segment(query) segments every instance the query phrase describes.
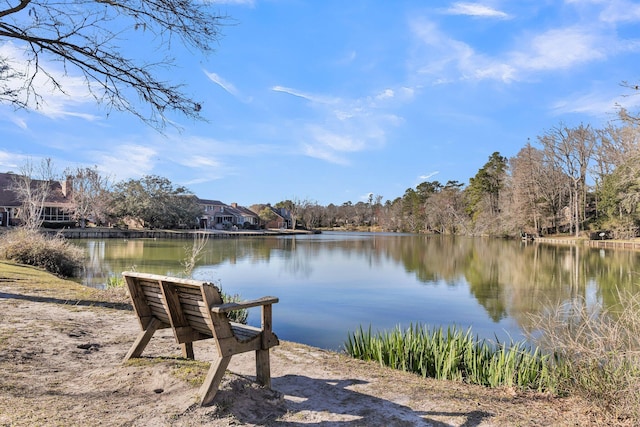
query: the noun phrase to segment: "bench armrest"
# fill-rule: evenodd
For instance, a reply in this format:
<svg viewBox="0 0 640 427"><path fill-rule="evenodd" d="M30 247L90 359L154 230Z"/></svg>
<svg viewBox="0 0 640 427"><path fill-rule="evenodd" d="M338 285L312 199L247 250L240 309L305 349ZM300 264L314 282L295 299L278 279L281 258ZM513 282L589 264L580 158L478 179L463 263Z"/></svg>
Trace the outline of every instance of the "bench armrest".
<svg viewBox="0 0 640 427"><path fill-rule="evenodd" d="M232 302L219 305L215 305L210 308L212 312L217 313L227 313L231 311L243 309L260 306L270 305L278 302L279 300L277 297L268 296L253 300L248 300L237 302Z"/></svg>

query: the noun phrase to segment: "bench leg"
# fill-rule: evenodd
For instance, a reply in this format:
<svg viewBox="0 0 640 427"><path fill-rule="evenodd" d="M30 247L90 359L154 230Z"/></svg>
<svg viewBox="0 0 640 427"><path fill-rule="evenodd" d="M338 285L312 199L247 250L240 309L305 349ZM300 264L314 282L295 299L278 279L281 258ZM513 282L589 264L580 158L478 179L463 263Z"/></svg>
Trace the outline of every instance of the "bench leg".
<svg viewBox="0 0 640 427"><path fill-rule="evenodd" d="M182 356L185 358L193 360L195 358L194 356L193 343L191 342L187 342L189 343L185 343L181 344L182 350Z"/></svg>
<svg viewBox="0 0 640 427"><path fill-rule="evenodd" d="M125 362L131 358L138 358L141 354L155 332L159 327L161 323L158 319L154 317L149 323L146 329L141 332L125 357L124 360Z"/></svg>
<svg viewBox="0 0 640 427"><path fill-rule="evenodd" d="M231 359L231 355L226 357L220 357L213 361L206 377L200 389L201 401L201 405L204 406L211 403L217 392L218 388Z"/></svg>
<svg viewBox="0 0 640 427"><path fill-rule="evenodd" d="M264 350L256 350L256 377L257 383L267 388L271 388L270 362L269 357L269 349Z"/></svg>

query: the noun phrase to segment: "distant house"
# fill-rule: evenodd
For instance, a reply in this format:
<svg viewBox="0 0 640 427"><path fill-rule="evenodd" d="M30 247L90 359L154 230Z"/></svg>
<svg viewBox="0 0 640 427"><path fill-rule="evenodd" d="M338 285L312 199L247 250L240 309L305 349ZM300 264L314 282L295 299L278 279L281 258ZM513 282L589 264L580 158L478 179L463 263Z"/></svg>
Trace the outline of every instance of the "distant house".
<svg viewBox="0 0 640 427"><path fill-rule="evenodd" d="M260 220L258 215L246 208L239 206L235 203L228 205L216 200L198 199L198 203L202 207L203 212L199 220L200 228L207 229L217 229L244 228L251 228L258 227Z"/></svg>
<svg viewBox="0 0 640 427"><path fill-rule="evenodd" d="M259 227L260 223L260 219L258 215L249 209L238 205L237 203L232 203L231 208L236 212L237 218L239 218L241 222L238 225L242 224L242 228L255 228Z"/></svg>
<svg viewBox="0 0 640 427"><path fill-rule="evenodd" d="M69 179L65 181L53 181L49 182L49 192L44 204L41 219L46 226L63 226L74 225L75 221L72 216L73 205L71 196L72 188L72 181ZM0 226L11 226L21 224L20 216L22 205L17 193L12 189L15 187L14 183L18 175L11 173L0 173ZM38 185L44 181L32 180L32 185Z"/></svg>
<svg viewBox="0 0 640 427"><path fill-rule="evenodd" d="M287 209L283 208L275 208L268 204L263 205L258 205L254 206L254 209L258 209L261 213L265 208L271 211L272 215L270 216L273 218L269 220L264 224L265 228L272 229L292 229L292 218L291 214Z"/></svg>

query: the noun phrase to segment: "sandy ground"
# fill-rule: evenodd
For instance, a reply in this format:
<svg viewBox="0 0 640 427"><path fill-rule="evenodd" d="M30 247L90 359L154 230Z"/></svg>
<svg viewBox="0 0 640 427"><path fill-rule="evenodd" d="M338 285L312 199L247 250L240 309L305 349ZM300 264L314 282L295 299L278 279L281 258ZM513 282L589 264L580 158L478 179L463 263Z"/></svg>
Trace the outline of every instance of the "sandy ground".
<svg viewBox="0 0 640 427"><path fill-rule="evenodd" d="M251 426L255 425L318 426L578 426L599 424L588 405L575 399L560 399L422 378L353 359L344 355L287 342L272 350L272 391L254 385L255 361L253 353L234 357L212 406L200 407L197 403L197 390L215 350L211 341L195 343L196 362L183 360L170 332L166 330L156 333L140 361L122 363L122 359L139 331L138 322L126 304L103 305L28 289L0 278L0 426L84 426L88 425L141 426ZM274 329L277 334L277 310L274 306Z"/></svg>

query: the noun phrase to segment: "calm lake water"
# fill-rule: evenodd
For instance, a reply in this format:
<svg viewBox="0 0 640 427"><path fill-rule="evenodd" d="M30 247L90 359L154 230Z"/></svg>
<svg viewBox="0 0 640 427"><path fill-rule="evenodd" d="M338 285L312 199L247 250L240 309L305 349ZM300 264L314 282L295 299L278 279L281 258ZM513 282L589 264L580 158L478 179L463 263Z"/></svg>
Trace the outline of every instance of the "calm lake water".
<svg viewBox="0 0 640 427"><path fill-rule="evenodd" d="M326 233L317 235L210 239L193 273L193 278L216 282L226 293L239 294L246 299L270 295L280 297L280 302L274 306L273 328L280 338L335 350L342 348L349 331L371 326L374 331L419 323L434 326L458 325L483 338L519 341L531 313L538 313L561 302L583 297L591 304L601 304L606 307L616 303L617 289L640 292L638 272L640 253L617 249L593 249L580 246L558 246L493 239L361 233ZM73 240L88 251L87 271L83 284L102 288L108 277L118 275L125 270L180 276L184 268L181 263L193 241L135 239ZM259 325L259 309L250 310L249 324Z"/></svg>

